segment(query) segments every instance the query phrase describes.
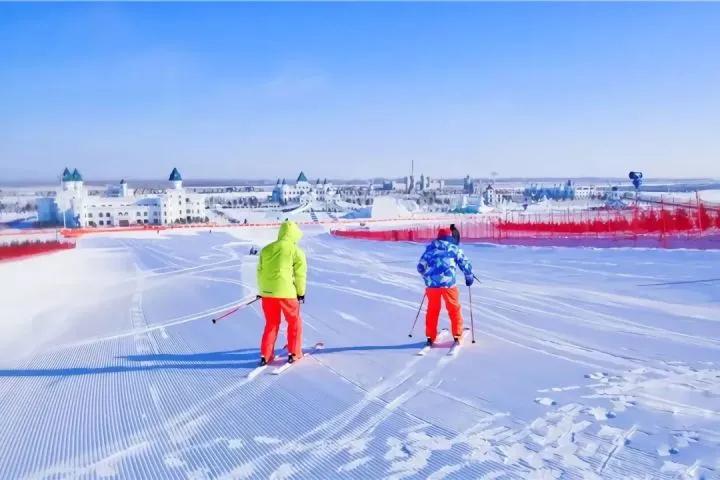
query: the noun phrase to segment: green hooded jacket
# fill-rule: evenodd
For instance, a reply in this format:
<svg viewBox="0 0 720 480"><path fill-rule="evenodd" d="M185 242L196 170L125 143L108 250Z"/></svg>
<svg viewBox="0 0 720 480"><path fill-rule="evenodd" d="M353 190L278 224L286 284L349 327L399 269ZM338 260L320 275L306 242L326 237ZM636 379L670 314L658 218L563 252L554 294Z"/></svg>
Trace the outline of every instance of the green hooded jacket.
<svg viewBox="0 0 720 480"><path fill-rule="evenodd" d="M278 298L295 298L305 295L307 268L305 253L297 246L297 242L302 238L302 232L294 221L285 221L280 228L277 241L271 243L262 249L259 256L257 271L257 282L260 296Z"/></svg>

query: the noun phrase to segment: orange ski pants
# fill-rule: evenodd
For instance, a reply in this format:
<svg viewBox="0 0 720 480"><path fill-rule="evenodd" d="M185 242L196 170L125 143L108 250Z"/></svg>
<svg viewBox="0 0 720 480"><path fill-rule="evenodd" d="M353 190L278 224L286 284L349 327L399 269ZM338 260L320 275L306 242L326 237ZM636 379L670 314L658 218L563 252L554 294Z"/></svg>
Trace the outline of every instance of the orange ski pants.
<svg viewBox="0 0 720 480"><path fill-rule="evenodd" d="M269 363L274 357L275 345L281 321L281 313L288 325L287 330L288 352L294 354L296 358L302 357L302 323L300 315L300 309L298 300L294 299L262 297L262 307L265 318L265 326L261 342L261 354Z"/></svg>
<svg viewBox="0 0 720 480"><path fill-rule="evenodd" d="M452 336L457 337L462 336L463 326L463 320L461 310L461 305L459 299L459 289L456 286L447 288L436 288L430 287L426 288L426 293L428 304L426 314L426 336L435 342L437 334L439 316L441 308L441 301L444 300L451 323Z"/></svg>

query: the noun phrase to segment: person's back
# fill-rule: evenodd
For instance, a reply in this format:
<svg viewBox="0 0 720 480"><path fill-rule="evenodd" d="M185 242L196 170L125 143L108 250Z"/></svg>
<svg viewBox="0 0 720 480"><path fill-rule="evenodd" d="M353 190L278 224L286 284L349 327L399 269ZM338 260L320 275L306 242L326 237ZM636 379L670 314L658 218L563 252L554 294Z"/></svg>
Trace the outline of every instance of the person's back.
<svg viewBox="0 0 720 480"><path fill-rule="evenodd" d="M453 338L458 342L462 334L462 325L463 321L459 299L459 292L456 286L456 267L460 268L464 274L466 286L472 285L474 278L471 264L462 251L454 242L450 230L443 228L438 231L438 238L428 245L417 266L417 270L423 277L426 287L426 296L428 300L428 306L426 314L426 333L428 344L433 344L437 336L437 328L441 304L444 299L451 322Z"/></svg>
<svg viewBox="0 0 720 480"><path fill-rule="evenodd" d="M259 254L257 272L257 283L266 322L261 345L261 365L271 362L274 357L275 344L282 315L288 324L288 362L302 356L302 328L300 315L299 302L304 301L307 269L305 253L296 245L303 235L299 228L293 221L286 221L281 225L277 240L264 247Z"/></svg>
<svg viewBox="0 0 720 480"><path fill-rule="evenodd" d="M418 272L422 275L427 287L436 288L444 288L453 287L456 282L456 267L459 267L465 276L466 282L472 284L473 278L472 267L464 253L449 237L440 237L430 243L427 247L418 264ZM440 232L444 232L443 228Z"/></svg>
<svg viewBox="0 0 720 480"><path fill-rule="evenodd" d="M282 224L276 241L269 244L260 251L257 273L259 293L262 297L283 298L295 299L299 296L304 296L306 280L306 260L304 252L297 246L297 242L302 238L302 233L295 222L287 221Z"/></svg>

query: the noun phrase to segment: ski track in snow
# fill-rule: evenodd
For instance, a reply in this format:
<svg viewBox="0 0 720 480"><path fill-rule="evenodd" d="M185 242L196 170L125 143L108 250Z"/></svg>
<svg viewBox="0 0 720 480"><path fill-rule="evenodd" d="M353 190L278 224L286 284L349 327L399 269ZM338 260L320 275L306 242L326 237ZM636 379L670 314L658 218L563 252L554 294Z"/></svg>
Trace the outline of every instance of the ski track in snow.
<svg viewBox="0 0 720 480"><path fill-rule="evenodd" d="M105 309L101 299L89 316L67 316L66 322L93 319L102 334L83 337L83 323L73 324L57 345L40 349L20 364L0 355L0 478L398 478L538 478L659 478L720 478L720 322L719 295L712 285L696 286L691 296L684 285L637 291L637 280L664 280L673 275L663 265L682 275L694 265L720 264L715 252L677 252L682 262L668 252L578 249L466 248L482 281L473 295L477 345L466 344L457 356L446 356L443 347L417 357L421 342L406 336L422 295L422 285L414 269L423 246L406 243L386 244L335 239L312 232L304 241L309 263L308 300L303 307L306 346L322 340L326 347L279 377L262 373L250 381L246 376L256 365L263 316L256 304L212 326L209 319L254 295L255 258L244 255L247 245L220 232L146 238L83 238L79 250L102 250L104 255L132 254L136 266L117 280L117 297L126 299L125 309ZM466 290L462 287L465 322L470 327ZM415 331L417 340L424 338L422 319Z"/></svg>

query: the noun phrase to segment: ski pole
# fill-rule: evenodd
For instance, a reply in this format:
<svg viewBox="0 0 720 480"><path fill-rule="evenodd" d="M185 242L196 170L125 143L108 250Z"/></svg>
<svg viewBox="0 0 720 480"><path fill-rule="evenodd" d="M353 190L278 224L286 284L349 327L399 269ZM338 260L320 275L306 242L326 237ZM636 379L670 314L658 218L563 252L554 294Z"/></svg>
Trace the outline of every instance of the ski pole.
<svg viewBox="0 0 720 480"><path fill-rule="evenodd" d="M242 308L246 307L258 301L258 300L262 297L258 296L256 298L248 302L244 303L220 316L212 319L212 323L215 324L217 321L222 319L236 312Z"/></svg>
<svg viewBox="0 0 720 480"><path fill-rule="evenodd" d="M469 298L470 313L471 319L471 328L472 344L476 343L475 339L474 328L474 320L472 302L472 293L470 286L468 286Z"/></svg>
<svg viewBox="0 0 720 480"><path fill-rule="evenodd" d="M482 283L478 277L474 274L473 273L473 277L478 283Z"/></svg>
<svg viewBox="0 0 720 480"><path fill-rule="evenodd" d="M410 332L407 337L412 337L412 335L414 331L414 329L419 317L426 298L426 294L424 294L416 316L414 321Z"/></svg>

